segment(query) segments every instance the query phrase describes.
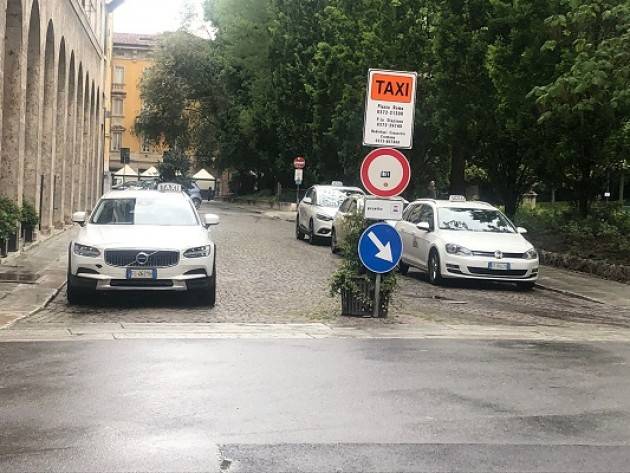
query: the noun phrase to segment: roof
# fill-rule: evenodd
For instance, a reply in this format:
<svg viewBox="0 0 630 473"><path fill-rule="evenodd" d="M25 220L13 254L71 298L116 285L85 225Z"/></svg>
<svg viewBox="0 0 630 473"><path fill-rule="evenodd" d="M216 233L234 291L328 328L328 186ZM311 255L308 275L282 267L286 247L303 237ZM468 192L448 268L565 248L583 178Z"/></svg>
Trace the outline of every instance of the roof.
<svg viewBox="0 0 630 473"><path fill-rule="evenodd" d="M141 176L150 177L158 176L159 174L158 170L153 166L152 166L142 173L141 172Z"/></svg>
<svg viewBox="0 0 630 473"><path fill-rule="evenodd" d="M317 188L321 188L333 190L338 190L342 192L353 191L357 191L361 193L365 192L361 189L357 187L349 186L344 186L322 185L315 185L312 187Z"/></svg>
<svg viewBox="0 0 630 473"><path fill-rule="evenodd" d="M137 171L136 171L128 165L125 165L124 167L114 173L115 176L132 176L137 177L138 175Z"/></svg>
<svg viewBox="0 0 630 473"><path fill-rule="evenodd" d="M105 199L126 198L135 199L139 198L152 200L161 199L175 199L188 198L186 194L182 192L162 192L155 190L148 190L114 190L104 195L103 198Z"/></svg>
<svg viewBox="0 0 630 473"><path fill-rule="evenodd" d="M119 46L127 46L136 47L153 48L156 44L158 40L159 36L157 35L146 34L124 33L113 33L113 41L114 47Z"/></svg>
<svg viewBox="0 0 630 473"><path fill-rule="evenodd" d="M439 208L462 208L485 209L495 209L495 207L488 203L479 201L455 201L443 200L429 199L426 198L422 199L417 199L411 203L422 202L430 202L435 204Z"/></svg>
<svg viewBox="0 0 630 473"><path fill-rule="evenodd" d="M214 176L204 169L201 169L200 171L193 175L192 179L207 180L216 180Z"/></svg>

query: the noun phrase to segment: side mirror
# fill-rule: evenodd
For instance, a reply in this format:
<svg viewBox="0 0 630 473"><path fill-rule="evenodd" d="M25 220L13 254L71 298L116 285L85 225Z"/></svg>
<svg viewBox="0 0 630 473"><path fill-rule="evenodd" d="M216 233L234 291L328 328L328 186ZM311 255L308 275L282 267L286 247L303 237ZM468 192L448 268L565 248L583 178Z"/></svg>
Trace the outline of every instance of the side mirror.
<svg viewBox="0 0 630 473"><path fill-rule="evenodd" d="M428 222L421 222L417 224L416 227L420 230L428 232L430 231L430 226Z"/></svg>
<svg viewBox="0 0 630 473"><path fill-rule="evenodd" d="M517 233L522 234L526 234L528 233L527 229L526 229L522 227L517 227Z"/></svg>
<svg viewBox="0 0 630 473"><path fill-rule="evenodd" d="M309 197L304 197L303 199L303 203L308 205L312 204L312 199Z"/></svg>
<svg viewBox="0 0 630 473"><path fill-rule="evenodd" d="M205 214L204 217L204 224L206 228L207 228L211 226L215 226L219 224L220 220L219 216L215 214Z"/></svg>
<svg viewBox="0 0 630 473"><path fill-rule="evenodd" d="M87 213L84 211L79 211L81 212L77 212L73 213L72 217L72 221L75 223L79 224L80 226L84 226L85 223L87 218Z"/></svg>

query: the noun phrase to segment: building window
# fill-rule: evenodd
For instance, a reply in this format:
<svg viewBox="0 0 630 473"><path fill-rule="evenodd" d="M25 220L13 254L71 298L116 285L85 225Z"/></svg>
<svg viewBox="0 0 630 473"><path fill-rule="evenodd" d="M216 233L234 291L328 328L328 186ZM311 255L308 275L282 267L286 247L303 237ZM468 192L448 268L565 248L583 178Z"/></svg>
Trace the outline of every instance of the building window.
<svg viewBox="0 0 630 473"><path fill-rule="evenodd" d="M148 153L151 152L151 143L149 139L145 137L144 136L142 143L142 150L144 153Z"/></svg>
<svg viewBox="0 0 630 473"><path fill-rule="evenodd" d="M124 78L125 72L124 67L120 66L115 66L114 73L114 83L119 84L124 84Z"/></svg>
<svg viewBox="0 0 630 473"><path fill-rule="evenodd" d="M113 116L123 116L124 114L123 103L123 99L121 98L113 98L112 101L112 112Z"/></svg>
<svg viewBox="0 0 630 473"><path fill-rule="evenodd" d="M111 150L114 151L119 151L122 146L122 132L118 131L114 131L111 135Z"/></svg>

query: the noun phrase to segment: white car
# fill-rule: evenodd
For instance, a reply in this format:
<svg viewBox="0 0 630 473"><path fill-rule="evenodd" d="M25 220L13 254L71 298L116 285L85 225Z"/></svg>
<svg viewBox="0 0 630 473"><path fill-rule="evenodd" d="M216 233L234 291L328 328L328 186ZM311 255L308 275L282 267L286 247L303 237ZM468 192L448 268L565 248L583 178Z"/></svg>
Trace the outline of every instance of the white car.
<svg viewBox="0 0 630 473"><path fill-rule="evenodd" d="M129 190L124 192L114 191L101 198L89 218L84 211L73 214L73 220L82 227L75 241L70 243L67 285L67 297L70 304L83 303L92 293L103 291L189 291L195 294L201 303L213 306L216 298L216 257L215 246L208 228L219 223L219 217L213 214L206 214L201 219L189 197L180 191Z"/></svg>
<svg viewBox="0 0 630 473"><path fill-rule="evenodd" d="M296 220L295 232L297 240L302 240L308 234L310 244L315 244L319 239L331 237L332 226L332 222L340 205L349 195L358 194L363 195L364 193L360 188L329 185L317 185L308 189L304 197L300 202L298 206Z"/></svg>
<svg viewBox="0 0 630 473"><path fill-rule="evenodd" d="M403 220L395 223L403 241L403 256L398 268L404 275L410 267L415 267L427 272L429 280L432 284L438 284L445 278L458 278L509 281L514 282L523 289L531 289L538 277L539 261L538 255L532 244L523 237L526 232L525 228L516 228L504 214L489 204L481 202L467 202L460 196L449 201L422 199L412 202L403 213Z"/></svg>

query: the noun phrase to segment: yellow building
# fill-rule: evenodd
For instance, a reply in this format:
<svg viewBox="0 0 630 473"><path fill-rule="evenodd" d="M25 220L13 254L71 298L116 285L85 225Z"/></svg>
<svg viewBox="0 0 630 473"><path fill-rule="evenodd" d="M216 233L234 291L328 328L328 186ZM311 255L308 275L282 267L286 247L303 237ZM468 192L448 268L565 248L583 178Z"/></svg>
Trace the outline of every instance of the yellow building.
<svg viewBox="0 0 630 473"><path fill-rule="evenodd" d="M157 37L152 35L114 33L113 37L111 103L109 170L114 174L128 164L136 173L141 174L161 161L163 151L141 136L137 136L134 132L134 123L142 108L142 101L140 95L140 83L144 70L152 66L153 62L151 56L157 41ZM127 176L124 180L136 180L136 176ZM128 151L129 161L124 162Z"/></svg>

